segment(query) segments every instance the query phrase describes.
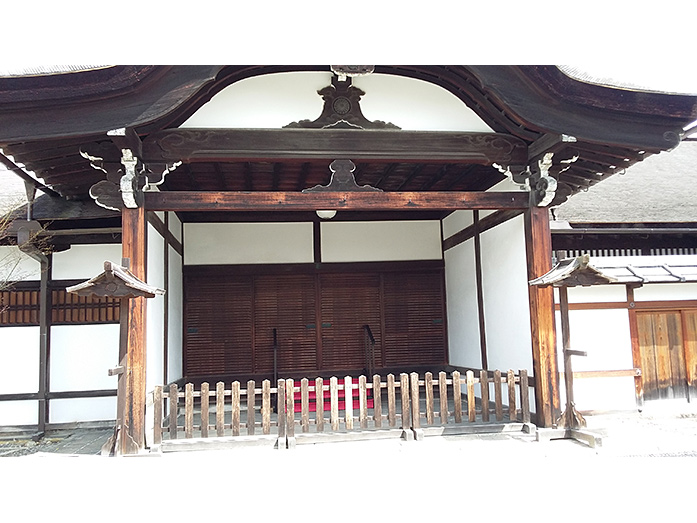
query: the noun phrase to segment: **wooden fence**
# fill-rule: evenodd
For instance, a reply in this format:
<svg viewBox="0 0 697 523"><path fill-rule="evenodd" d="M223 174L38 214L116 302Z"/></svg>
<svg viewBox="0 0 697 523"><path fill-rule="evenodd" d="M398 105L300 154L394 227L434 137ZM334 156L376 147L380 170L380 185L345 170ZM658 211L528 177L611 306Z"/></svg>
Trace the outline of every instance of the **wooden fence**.
<svg viewBox="0 0 697 523"><path fill-rule="evenodd" d="M530 422L528 373L522 369L517 376L511 369L504 374L497 370L492 373L467 371L464 377L456 370L449 376L443 371L435 377L429 372L421 378L417 373L381 376L375 374L370 382L365 376L308 380L279 379L274 388L269 380L263 380L260 389L254 381L248 381L245 388L236 380L227 388L219 381L213 390L208 383L203 383L198 391L189 383L181 391L175 383L166 388L158 385L154 391L154 445L162 444L163 438L168 440L233 436L276 436L281 446L287 440L301 434L319 434L400 429L412 433L426 427L444 427L475 423ZM507 385L506 402L502 393L503 384ZM479 396L475 397L475 385L479 385ZM164 415L166 406L170 416Z"/></svg>

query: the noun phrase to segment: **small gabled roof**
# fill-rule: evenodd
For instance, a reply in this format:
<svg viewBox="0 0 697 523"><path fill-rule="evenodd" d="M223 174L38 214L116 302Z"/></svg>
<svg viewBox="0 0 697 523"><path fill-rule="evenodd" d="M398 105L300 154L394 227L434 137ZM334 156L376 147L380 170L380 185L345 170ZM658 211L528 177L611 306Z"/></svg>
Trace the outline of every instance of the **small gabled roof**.
<svg viewBox="0 0 697 523"><path fill-rule="evenodd" d="M132 274L127 268L109 261L104 261L104 272L83 283L66 288L67 292L76 294L82 296L94 295L104 297L128 298L141 297L152 298L158 295L165 294L164 290L148 285Z"/></svg>

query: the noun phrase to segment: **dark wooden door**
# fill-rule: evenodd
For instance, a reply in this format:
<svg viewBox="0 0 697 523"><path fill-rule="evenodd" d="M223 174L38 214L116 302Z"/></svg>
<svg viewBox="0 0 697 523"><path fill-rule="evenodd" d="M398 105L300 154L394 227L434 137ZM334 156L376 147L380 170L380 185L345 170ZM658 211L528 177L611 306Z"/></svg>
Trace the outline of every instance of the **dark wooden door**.
<svg viewBox="0 0 697 523"><path fill-rule="evenodd" d="M637 312L637 321L644 399L648 400L657 399L687 398L688 394L685 349L685 341L683 331L683 318L680 311L663 311L661 312Z"/></svg>

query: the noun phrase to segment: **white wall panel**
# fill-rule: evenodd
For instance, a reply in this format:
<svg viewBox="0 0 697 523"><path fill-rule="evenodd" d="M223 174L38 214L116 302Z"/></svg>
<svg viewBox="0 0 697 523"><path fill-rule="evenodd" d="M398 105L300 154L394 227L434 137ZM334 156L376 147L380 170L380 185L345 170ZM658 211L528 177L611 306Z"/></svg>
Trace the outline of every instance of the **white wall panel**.
<svg viewBox="0 0 697 523"><path fill-rule="evenodd" d="M67 423L109 420L116 420L116 413L117 397L113 397L91 398L65 399L55 399L50 401L49 419L49 423Z"/></svg>
<svg viewBox="0 0 697 523"><path fill-rule="evenodd" d="M321 222L322 262L350 262L428 260L442 259L440 225L439 221L411 221L407 222Z"/></svg>
<svg viewBox="0 0 697 523"><path fill-rule="evenodd" d="M53 256L53 261L52 278L57 280L62 279L89 279L103 272L104 268L104 261L111 261L120 265L122 258L122 249L120 244L96 244L94 245L75 245L66 251L55 253Z"/></svg>
<svg viewBox="0 0 697 523"><path fill-rule="evenodd" d="M185 223L184 228L184 242L185 264L189 265L212 264L312 263L313 259L313 223Z"/></svg>
<svg viewBox="0 0 697 523"><path fill-rule="evenodd" d="M39 392L39 326L18 326L16 327L0 327L0 394L25 393Z"/></svg>
<svg viewBox="0 0 697 523"><path fill-rule="evenodd" d="M145 301L147 305L146 344L147 350L146 355L147 361L146 390L151 390L154 386L163 382L164 368L164 295L158 295ZM165 289L164 270L164 257L165 241L152 226L148 223L147 261L147 283L158 288Z"/></svg>
<svg viewBox="0 0 697 523"><path fill-rule="evenodd" d="M490 369L523 369L532 370L532 354L526 253L523 216L519 216L483 233L481 237L482 263L482 274L488 361Z"/></svg>
<svg viewBox="0 0 697 523"><path fill-rule="evenodd" d="M51 350L50 377L51 391L62 391L115 389L117 385L117 376L108 376L108 369L118 366L119 332L120 328L118 324L105 324L103 325L73 325L53 326L51 330Z"/></svg>
<svg viewBox="0 0 697 523"><path fill-rule="evenodd" d="M38 423L38 401L34 400L23 400L21 401L4 401L0 402L0 426L12 426L35 425Z"/></svg>
<svg viewBox="0 0 697 523"><path fill-rule="evenodd" d="M169 274L168 297L169 310L168 319L168 374L167 381L170 382L177 380L183 376L183 299L182 262L180 256L170 246L169 255Z"/></svg>
<svg viewBox="0 0 697 523"><path fill-rule="evenodd" d="M668 301L677 300L697 300L697 283L672 283L668 284L647 284L640 288L634 290L634 296L636 301L659 301L664 300Z"/></svg>
<svg viewBox="0 0 697 523"><path fill-rule="evenodd" d="M477 368L481 367L481 358L475 272L474 244L473 239L445 251L445 274L448 327L449 363L453 365Z"/></svg>
<svg viewBox="0 0 697 523"><path fill-rule="evenodd" d="M443 237L446 239L450 237L473 224L473 211L465 210L458 210L448 215L447 217L443 219Z"/></svg>

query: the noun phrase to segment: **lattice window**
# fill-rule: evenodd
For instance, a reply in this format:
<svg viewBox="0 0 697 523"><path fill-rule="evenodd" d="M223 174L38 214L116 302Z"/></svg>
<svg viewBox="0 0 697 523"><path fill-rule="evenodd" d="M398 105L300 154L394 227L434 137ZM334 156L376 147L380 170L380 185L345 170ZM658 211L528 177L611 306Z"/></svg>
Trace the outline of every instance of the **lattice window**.
<svg viewBox="0 0 697 523"><path fill-rule="evenodd" d="M103 323L119 323L119 299L103 297L85 297L69 294L63 289L52 289L51 294L52 303L51 314L51 322L55 325ZM0 326L39 326L40 295L39 290L13 290L0 291Z"/></svg>

